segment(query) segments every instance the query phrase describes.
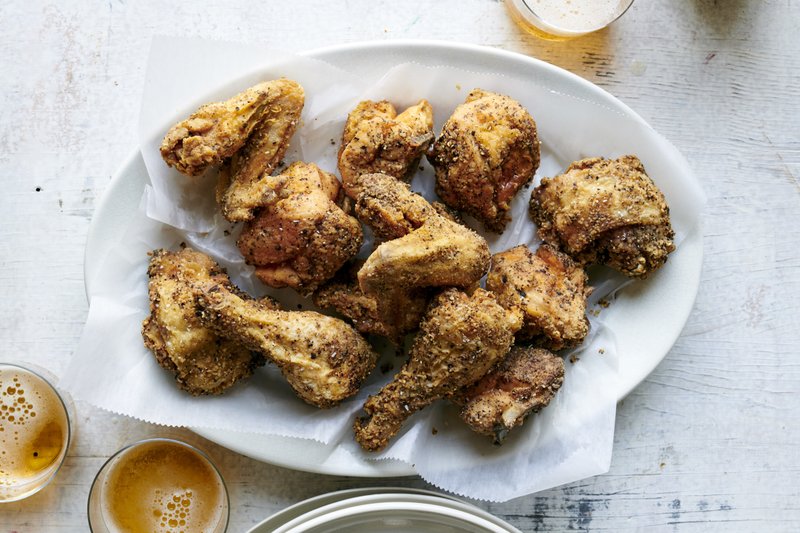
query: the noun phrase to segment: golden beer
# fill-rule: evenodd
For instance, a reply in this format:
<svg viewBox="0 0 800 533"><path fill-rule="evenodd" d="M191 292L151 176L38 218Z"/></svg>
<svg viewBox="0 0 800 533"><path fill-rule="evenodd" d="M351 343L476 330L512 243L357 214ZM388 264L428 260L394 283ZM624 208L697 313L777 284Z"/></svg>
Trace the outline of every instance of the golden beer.
<svg viewBox="0 0 800 533"><path fill-rule="evenodd" d="M109 460L98 475L90 493L89 518L93 531L127 532L135 533L142 532L220 532L226 529L228 517L228 497L222 478L208 458L198 450L185 443L168 439L152 439L137 443L123 450Z"/></svg>
<svg viewBox="0 0 800 533"><path fill-rule="evenodd" d="M30 370L12 364L0 364L0 501L13 501L29 496L42 488L53 478L65 458L70 438L69 418L66 407L59 394L47 380Z"/></svg>
<svg viewBox="0 0 800 533"><path fill-rule="evenodd" d="M563 40L583 35L604 28L622 15L632 4L634 0L506 0L506 4L512 16L518 24L531 33L543 38L553 40Z"/></svg>

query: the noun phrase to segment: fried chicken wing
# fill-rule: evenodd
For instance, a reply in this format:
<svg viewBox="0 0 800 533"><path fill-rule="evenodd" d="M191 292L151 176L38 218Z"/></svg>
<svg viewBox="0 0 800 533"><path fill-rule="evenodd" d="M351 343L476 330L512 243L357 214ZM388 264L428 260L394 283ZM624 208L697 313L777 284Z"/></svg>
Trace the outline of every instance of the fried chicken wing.
<svg viewBox="0 0 800 533"><path fill-rule="evenodd" d="M501 444L509 432L514 428L522 425L527 416L537 412L548 405L562 385L564 376L564 364L562 359L547 350L515 346L495 370L486 375L470 387L463 389L453 398L456 403L462 406L460 416L471 429L481 434L491 436L496 444Z"/></svg>
<svg viewBox="0 0 800 533"><path fill-rule="evenodd" d="M531 217L539 227L539 234L542 239L559 248L580 262L605 264L631 277L644 278L664 264L669 253L675 249L668 208L663 194L646 173L643 165L637 157L629 155L617 159L591 158L572 163L563 174L549 179L545 177L532 194L530 202Z"/></svg>
<svg viewBox="0 0 800 533"><path fill-rule="evenodd" d="M390 239L378 246L365 262L358 274L359 286L364 293L377 299L378 314L382 321L389 324L402 323L410 298L415 298L421 290L438 287L453 287L466 288L474 286L489 268L490 254L486 241L477 233L445 216L418 194L413 193L408 185L383 174L361 175L356 181L360 189L355 208L357 216L371 227L379 238Z"/></svg>
<svg viewBox="0 0 800 533"><path fill-rule="evenodd" d="M365 339L349 325L338 319L310 311L282 311L263 306L259 302L242 298L223 285L209 281L197 287L196 301L200 309L199 318L204 325L262 354L277 365L298 396L309 404L323 408L332 407L357 392L363 380L376 365L377 356Z"/></svg>
<svg viewBox="0 0 800 533"><path fill-rule="evenodd" d="M375 395L369 397L364 406L365 416L356 418L354 426L356 440L367 451L377 451L385 447L393 436L399 431L403 422L414 413L436 400L453 394L460 389L476 382L507 354L513 343L514 334L521 324L519 314L506 310L496 302L493 294L480 288L469 295L456 289L447 289L435 298L426 314L411 348L408 361L392 380Z"/></svg>
<svg viewBox="0 0 800 533"><path fill-rule="evenodd" d="M357 273L364 261L358 261L349 267L343 268L332 280L321 287L314 294L314 302L318 307L333 309L348 318L359 332L384 336L398 344L404 335L416 329L427 307L429 299L428 291L411 292L397 314L398 322L394 324L383 323L378 312L378 301L376 297L366 295L358 285Z"/></svg>
<svg viewBox="0 0 800 533"><path fill-rule="evenodd" d="M247 222L238 240L238 246L247 263L256 266L256 275L265 283L273 287L291 287L303 293L309 293L328 280L351 258L357 254L363 239L361 227L357 220L343 211L336 202L341 187L335 176L322 170L314 164L295 162L278 176L268 176L259 182L258 187L263 190L264 204L254 220Z"/></svg>
<svg viewBox="0 0 800 533"><path fill-rule="evenodd" d="M497 295L498 302L508 309L517 308L524 313L524 326L517 334L517 340L532 341L539 346L557 350L579 344L589 331L589 322L586 316L587 297L592 293L585 271L568 256L543 243L534 254L523 244L493 256L491 268L487 277L486 287Z"/></svg>
<svg viewBox="0 0 800 533"><path fill-rule="evenodd" d="M300 91L300 109L302 109L302 87L288 80L275 80L261 83L245 90L226 101L207 104L202 106L188 118L173 126L164 137L160 149L162 157L168 165L189 176L198 176L212 166L218 165L241 149L258 127L260 140L267 137L280 143L269 147L269 151L283 152L296 122L292 110L276 110L275 104L282 94L280 88L292 83ZM248 161L272 160L272 156L267 155L263 157L244 157ZM287 119L295 122L289 126L283 122ZM269 123L270 119L278 123L275 128ZM253 145L264 146L256 140ZM248 149L245 153L250 154L254 150ZM269 135L264 132L271 129Z"/></svg>
<svg viewBox="0 0 800 533"><path fill-rule="evenodd" d="M344 130L338 157L338 166L346 193L351 199L355 199L360 191L354 179L363 174L382 173L404 181L410 181L422 155L433 139L433 115L431 106L426 100L422 100L399 114L391 103L386 101L374 102L369 100L360 102L349 115Z"/></svg>
<svg viewBox="0 0 800 533"><path fill-rule="evenodd" d="M235 291L224 271L207 256L187 248L177 252L156 249L152 254L148 270L149 282L150 314L143 322L142 334L145 346L152 351L161 366L174 374L179 387L194 395L209 394L220 394L242 379L251 375L255 368L265 363L264 357L231 340L219 335L201 324L197 318L192 285L201 282L211 282ZM267 307L278 307L266 299L260 305Z"/></svg>
<svg viewBox="0 0 800 533"><path fill-rule="evenodd" d="M256 210L264 204L263 190L258 181L271 175L283 158L298 124L304 104L304 90L297 82L283 78L268 83L266 89L268 93L267 104L261 114L257 125L242 148L226 161L220 171L220 176L217 187L217 200L226 219L233 222L252 219Z"/></svg>
<svg viewBox="0 0 800 533"><path fill-rule="evenodd" d="M475 88L468 96L464 104L459 105L445 124L439 137L427 152L428 161L435 167L437 193L448 207L467 212L483 222L488 230L501 233L510 218L508 214L511 201L520 189L532 179L539 165L540 151L535 122L528 112L513 98Z"/></svg>

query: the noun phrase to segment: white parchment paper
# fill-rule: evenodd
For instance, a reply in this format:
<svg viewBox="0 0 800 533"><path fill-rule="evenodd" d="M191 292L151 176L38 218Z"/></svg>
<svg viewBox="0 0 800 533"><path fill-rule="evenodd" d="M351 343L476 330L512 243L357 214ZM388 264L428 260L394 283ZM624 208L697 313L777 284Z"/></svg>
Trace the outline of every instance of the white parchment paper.
<svg viewBox="0 0 800 533"><path fill-rule="evenodd" d="M565 383L551 405L513 432L501 448L463 426L454 407L442 401L414 415L391 445L380 454L366 455L352 439L352 420L365 398L390 379L392 372L375 371L357 396L334 409L320 411L299 401L274 367L266 367L222 396L194 398L179 390L142 344L139 326L148 313L146 268L150 249L177 247L182 241L211 255L227 268L235 283L254 295L272 294L288 308L314 308L290 290L272 291L253 279L234 244L239 229L220 218L213 203L214 172L199 179L186 178L167 168L157 151L161 139L171 124L188 115L202 103L225 98L261 80L284 76L298 80L305 87L307 100L300 127L285 162L303 159L335 172L338 143L347 113L361 98L388 99L401 109L426 97L434 106L436 131L473 87L502 92L519 100L535 118L542 143L542 162L534 182L561 172L570 161L594 155L613 157L629 153L637 154L669 202L678 243L694 228L704 197L682 156L652 129L609 108L552 91L527 80L455 69L407 64L398 65L378 80L363 80L323 62L272 51L256 46L181 39L154 39L149 65L140 125L142 153L151 181L143 196L141 208L121 242L110 251L98 275L85 330L62 384L76 397L106 409L160 424L212 428L311 439L368 459L394 458L412 464L423 478L445 490L473 498L502 501L606 471L610 462L614 428L618 360L613 333L591 314L592 332L585 343L567 358ZM530 188L520 192L513 204L512 221L502 236L487 235L493 253L524 242L534 248L539 242L526 211ZM624 278L602 269L593 276L593 302L621 287ZM434 199L432 170L424 161L411 187ZM399 368L403 361L388 346L380 364Z"/></svg>

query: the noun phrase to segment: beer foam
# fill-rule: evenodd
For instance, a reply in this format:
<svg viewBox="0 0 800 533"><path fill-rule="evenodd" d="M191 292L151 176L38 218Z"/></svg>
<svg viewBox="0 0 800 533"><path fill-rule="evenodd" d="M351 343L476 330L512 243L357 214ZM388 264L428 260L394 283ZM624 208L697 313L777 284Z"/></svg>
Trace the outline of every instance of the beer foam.
<svg viewBox="0 0 800 533"><path fill-rule="evenodd" d="M52 471L58 467L68 445L68 419L63 403L50 384L35 374L18 367L0 366L0 486L15 487L47 479Z"/></svg>
<svg viewBox="0 0 800 533"><path fill-rule="evenodd" d="M623 0L524 0L528 6L542 21L558 30L570 32L587 32L602 28L617 18L630 2Z"/></svg>
<svg viewBox="0 0 800 533"><path fill-rule="evenodd" d="M221 479L212 465L197 452L181 444L167 441L155 441L141 444L124 452L110 464L101 492L101 510L106 523L124 531L139 532L180 532L213 531L224 517L225 505L225 492Z"/></svg>

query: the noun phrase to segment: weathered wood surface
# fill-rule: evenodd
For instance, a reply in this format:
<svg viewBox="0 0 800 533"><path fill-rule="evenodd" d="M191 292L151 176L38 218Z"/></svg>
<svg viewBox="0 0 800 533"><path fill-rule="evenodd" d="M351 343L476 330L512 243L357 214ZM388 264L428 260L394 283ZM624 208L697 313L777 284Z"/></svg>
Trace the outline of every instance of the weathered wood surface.
<svg viewBox="0 0 800 533"><path fill-rule="evenodd" d="M0 291L1 357L30 361L60 373L74 349L87 313L82 271L85 237L95 204L114 171L135 146L137 118L149 41L154 33L266 42L280 49L299 50L367 39L433 38L485 44L540 57L597 83L633 107L687 156L710 197L703 219L705 262L697 303L684 332L661 366L619 406L613 464L608 474L487 508L525 531L587 530L746 531L796 531L800 520L800 332L797 301L800 294L800 31L800 3L792 1L702 0L639 0L611 29L566 43L546 42L525 34L512 23L502 2L485 0L260 2L196 0L192 2L71 2L8 0L0 4L0 172L4 191L0 200ZM69 459L52 486L26 501L0 506L0 531L86 531L85 500L93 477L106 457L135 438L164 432L159 428L78 404L78 433ZM223 470L232 494L232 531L241 531L279 509L310 496L343 488L384 485L387 481L311 475L259 463L204 442ZM424 487L418 478L403 478L389 484Z"/></svg>

